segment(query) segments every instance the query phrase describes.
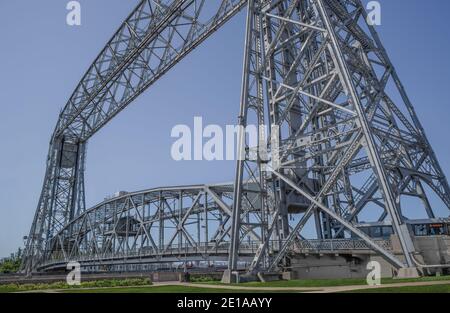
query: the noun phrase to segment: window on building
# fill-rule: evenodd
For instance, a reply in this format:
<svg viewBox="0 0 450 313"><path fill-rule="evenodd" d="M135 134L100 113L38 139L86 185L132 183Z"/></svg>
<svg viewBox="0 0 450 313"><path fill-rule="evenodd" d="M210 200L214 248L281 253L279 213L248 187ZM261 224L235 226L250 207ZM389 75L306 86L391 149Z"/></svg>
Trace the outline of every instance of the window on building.
<svg viewBox="0 0 450 313"><path fill-rule="evenodd" d="M383 237L382 236L382 228L380 227L373 227L372 230L372 237L377 238Z"/></svg>
<svg viewBox="0 0 450 313"><path fill-rule="evenodd" d="M431 225L430 226L430 235L443 235L445 234L444 225L440 224L433 224Z"/></svg>
<svg viewBox="0 0 450 313"><path fill-rule="evenodd" d="M426 236L427 234L427 229L426 225L422 224L420 225L414 225L414 235L417 236Z"/></svg>
<svg viewBox="0 0 450 313"><path fill-rule="evenodd" d="M393 234L393 230L391 226L386 226L382 227L382 233L383 237L389 237Z"/></svg>

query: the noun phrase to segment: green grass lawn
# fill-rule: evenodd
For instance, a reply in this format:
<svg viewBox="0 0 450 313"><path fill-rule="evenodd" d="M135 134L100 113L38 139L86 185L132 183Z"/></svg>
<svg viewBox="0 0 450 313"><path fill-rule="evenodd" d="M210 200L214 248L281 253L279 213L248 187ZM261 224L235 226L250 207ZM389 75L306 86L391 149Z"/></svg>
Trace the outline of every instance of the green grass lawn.
<svg viewBox="0 0 450 313"><path fill-rule="evenodd" d="M266 291L260 290L234 290L230 289L208 288L180 286L150 286L146 287L134 287L116 288L82 289L77 289L63 290L60 292L69 293L217 293L221 294L226 293L267 293Z"/></svg>
<svg viewBox="0 0 450 313"><path fill-rule="evenodd" d="M157 286L153 287L149 286L147 287L134 287L112 288L86 289L79 289L61 290L61 292L68 293L183 293L216 293L220 294L231 293L277 293L273 291L266 291L254 289L250 290L237 290L213 288L190 287L182 286ZM364 289L344 292L347 293L450 293L450 284L446 285L417 286L403 287L391 287L372 289ZM296 291L282 291L288 293L293 293Z"/></svg>
<svg viewBox="0 0 450 313"><path fill-rule="evenodd" d="M303 287L332 287L336 286L365 285L366 283L365 279L324 279L320 280L304 280L276 281L263 283L259 282L250 282L237 285L252 288L248 290L243 290L223 289L219 288L221 282L202 282L202 284L210 284L212 288L203 288L200 286L147 286L152 283L147 280L118 280L87 282L76 288L69 288L66 284L60 283L49 284L23 285L12 284L4 286L0 286L0 293L23 291L34 291L57 290L61 292L78 293L235 293L258 292L268 292L264 290L258 290L258 287L282 287L286 288ZM450 284L446 285L405 287L393 288L367 289L356 292L449 292ZM410 282L425 282L450 280L450 276L440 276L436 277L426 277L415 279L383 279L381 284L390 284ZM292 290L284 290L278 292L296 292ZM213 286L217 284L217 288Z"/></svg>
<svg viewBox="0 0 450 313"><path fill-rule="evenodd" d="M420 286L398 287L391 287L372 289L364 289L345 292L348 293L450 293L450 284L448 285L440 285Z"/></svg>
<svg viewBox="0 0 450 313"><path fill-rule="evenodd" d="M354 279L332 279L304 280L276 281L261 283L263 282L252 282L242 283L238 286L255 287L327 287L342 286L361 285L365 285L367 284L365 279L356 278ZM382 279L382 284L406 283L407 282L420 282L435 281L450 280L450 276L437 276L435 277L425 277L414 279L396 279L388 278ZM207 282L207 284L221 284L223 283L217 282Z"/></svg>

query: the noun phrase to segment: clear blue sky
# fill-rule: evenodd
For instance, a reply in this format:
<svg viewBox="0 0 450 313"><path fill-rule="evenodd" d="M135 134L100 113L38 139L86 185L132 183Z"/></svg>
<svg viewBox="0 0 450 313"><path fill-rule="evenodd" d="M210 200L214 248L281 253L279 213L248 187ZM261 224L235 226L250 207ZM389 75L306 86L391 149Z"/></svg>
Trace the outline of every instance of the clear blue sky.
<svg viewBox="0 0 450 313"><path fill-rule="evenodd" d="M82 0L82 27L70 27L65 24L66 15L66 0L0 0L1 42L0 55L0 256L6 256L22 244L22 237L28 233L41 188L49 139L60 111L87 68L116 29L138 1L134 0ZM193 116L204 116L204 123L222 125L235 123L238 113L243 41L244 15L241 13L144 94L90 141L87 166L87 198L89 206L102 200L105 196L120 190L138 190L158 186L229 181L233 178L234 162L175 162L170 159L171 136L170 131L175 124L193 124ZM448 24L450 0L382 0L383 24L378 29L385 45L403 81L445 171L450 177L450 100L448 96L450 89L450 28Z"/></svg>

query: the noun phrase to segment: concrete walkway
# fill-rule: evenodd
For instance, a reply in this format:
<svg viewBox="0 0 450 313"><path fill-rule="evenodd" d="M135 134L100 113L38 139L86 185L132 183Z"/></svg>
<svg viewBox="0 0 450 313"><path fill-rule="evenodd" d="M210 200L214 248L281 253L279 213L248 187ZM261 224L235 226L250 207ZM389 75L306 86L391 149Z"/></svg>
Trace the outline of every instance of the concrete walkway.
<svg viewBox="0 0 450 313"><path fill-rule="evenodd" d="M184 286L205 288L222 289L247 290L253 291L255 290L273 292L296 292L319 293L330 293L359 290L368 289L391 288L417 286L447 285L450 285L450 279L445 281L414 282L399 283L383 284L379 286L358 285L344 286L322 287L253 287L239 286L219 285L203 284L181 283L179 284Z"/></svg>
<svg viewBox="0 0 450 313"><path fill-rule="evenodd" d="M383 284L379 286L370 286L366 285L352 286L344 286L326 287L322 287L321 290L312 291L312 293L332 293L350 291L386 288L410 287L417 286L422 286L445 285L450 285L450 281L430 281L428 282L415 282L403 283Z"/></svg>

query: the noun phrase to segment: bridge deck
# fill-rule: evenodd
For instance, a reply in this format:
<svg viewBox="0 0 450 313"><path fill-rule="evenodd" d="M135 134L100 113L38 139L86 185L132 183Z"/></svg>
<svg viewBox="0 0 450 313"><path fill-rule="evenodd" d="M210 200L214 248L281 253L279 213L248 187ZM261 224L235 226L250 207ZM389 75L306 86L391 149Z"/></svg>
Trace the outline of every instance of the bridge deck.
<svg viewBox="0 0 450 313"><path fill-rule="evenodd" d="M96 266L105 266L125 264L163 264L181 262L206 261L219 261L224 262L228 261L229 248L229 244L223 244L217 247L216 243L204 243L194 247L177 247L174 245L167 246L163 251L146 251L142 249L134 251L128 251L125 253L117 253L105 254L99 257L81 256L76 259L67 259L63 258L50 260L42 264L38 269L42 271L50 271L64 269L69 262L74 261L79 262L83 267ZM303 240L295 242L290 253L297 254L376 254L364 241L357 239L336 239L334 240ZM253 256L260 246L260 243L255 242L241 246L240 254L243 261L251 262ZM387 250L392 250L392 245L390 240L377 240L377 243ZM275 254L283 242L270 242L271 251Z"/></svg>

